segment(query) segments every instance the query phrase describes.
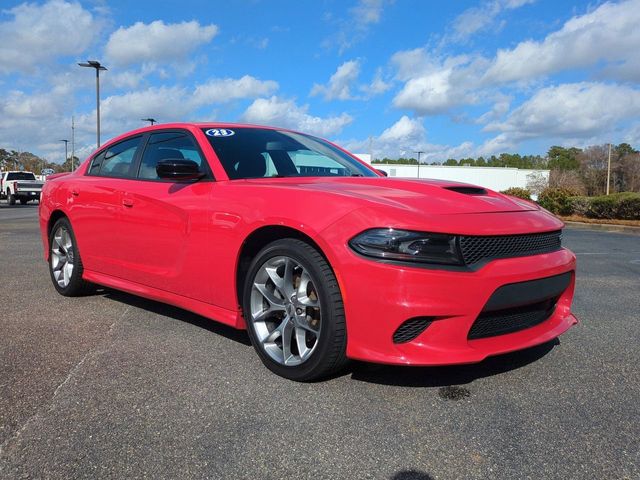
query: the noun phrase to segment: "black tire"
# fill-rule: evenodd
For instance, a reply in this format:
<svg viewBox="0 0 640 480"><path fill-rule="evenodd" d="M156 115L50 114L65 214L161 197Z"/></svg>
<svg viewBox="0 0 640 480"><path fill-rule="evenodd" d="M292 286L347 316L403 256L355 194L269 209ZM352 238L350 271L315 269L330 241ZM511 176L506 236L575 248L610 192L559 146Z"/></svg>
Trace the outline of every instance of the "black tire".
<svg viewBox="0 0 640 480"><path fill-rule="evenodd" d="M51 230L49 237L49 270L51 279L55 289L62 295L70 297L77 296L81 296L91 292L92 288L92 284L82 279L83 267L81 257L73 230L69 221L65 216L56 221ZM54 256L52 253L52 247L54 244L54 237L57 231L62 228L67 231L72 241L72 245L73 269L70 278L69 283L65 286L60 285L56 279L54 273Z"/></svg>
<svg viewBox="0 0 640 480"><path fill-rule="evenodd" d="M11 194L9 190L7 190L7 194L6 203L9 205L15 205L15 196L12 194Z"/></svg>
<svg viewBox="0 0 640 480"><path fill-rule="evenodd" d="M21 205L25 205L27 204L29 200L27 199L20 199L20 203Z"/></svg>
<svg viewBox="0 0 640 480"><path fill-rule="evenodd" d="M324 257L312 246L300 240L287 238L275 241L263 248L252 261L245 280L242 305L248 333L253 346L261 360L267 368L278 375L291 380L305 382L317 380L341 370L347 362L346 353L346 343L347 339L343 301L335 275ZM280 364L266 352L260 341L251 317L251 298L253 286L256 276L266 261L282 256L291 258L311 274L315 280L314 285L321 307L319 332L316 345L307 359L299 365L291 366Z"/></svg>

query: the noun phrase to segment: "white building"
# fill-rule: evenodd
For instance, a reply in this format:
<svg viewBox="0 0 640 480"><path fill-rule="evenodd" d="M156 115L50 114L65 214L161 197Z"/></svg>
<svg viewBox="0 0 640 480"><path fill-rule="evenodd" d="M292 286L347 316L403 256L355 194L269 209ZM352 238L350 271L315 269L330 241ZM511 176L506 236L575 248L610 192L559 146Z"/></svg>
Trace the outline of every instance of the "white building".
<svg viewBox="0 0 640 480"><path fill-rule="evenodd" d="M549 170L538 170L501 167L444 166L422 165L372 164L374 168L385 171L389 177L412 178L423 178L440 179L473 184L497 191L505 190L512 187L529 188L534 184L548 186Z"/></svg>

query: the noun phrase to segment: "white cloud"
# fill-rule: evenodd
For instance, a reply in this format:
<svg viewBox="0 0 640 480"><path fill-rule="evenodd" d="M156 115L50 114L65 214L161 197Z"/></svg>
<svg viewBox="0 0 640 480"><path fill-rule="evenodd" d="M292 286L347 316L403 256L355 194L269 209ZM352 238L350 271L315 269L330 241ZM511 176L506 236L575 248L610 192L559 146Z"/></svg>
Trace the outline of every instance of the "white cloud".
<svg viewBox="0 0 640 480"><path fill-rule="evenodd" d="M365 38L372 26L381 21L385 0L358 0L357 5L350 9L348 18L341 18L336 22L339 30L324 40L323 45L329 48L337 46L340 54ZM328 18L332 20L333 16L329 14Z"/></svg>
<svg viewBox="0 0 640 480"><path fill-rule="evenodd" d="M416 119L412 119L405 115L401 117L398 121L388 128L384 130L378 138L379 141L384 142L390 142L399 143L403 145L416 144L423 142L426 138L426 130L420 120Z"/></svg>
<svg viewBox="0 0 640 480"><path fill-rule="evenodd" d="M0 98L0 147L42 154L47 158L63 161L64 151L57 139L69 138L71 122L70 114L67 119L64 113L70 99L69 95L62 92L56 94L54 90L49 91L28 93L17 90L9 91Z"/></svg>
<svg viewBox="0 0 640 480"><path fill-rule="evenodd" d="M55 99L51 94L36 94L28 95L21 91L13 90L0 100L0 115L4 118L18 118L24 120L43 120L55 113L60 102Z"/></svg>
<svg viewBox="0 0 640 480"><path fill-rule="evenodd" d="M293 129L322 136L329 136L340 132L344 127L352 122L353 118L345 113L338 116L324 117L314 116L308 113L308 105L299 106L292 100L272 96L268 98L261 98L254 101L243 114L242 119L247 122Z"/></svg>
<svg viewBox="0 0 640 480"><path fill-rule="evenodd" d="M599 133L611 131L617 124L626 119L636 117L640 109L640 91L627 86L582 82L583 83L566 84L542 89L512 112L504 122L488 124L484 129L488 131L499 131L505 133L505 138L516 141L529 138L541 137L545 138L564 137L588 137Z"/></svg>
<svg viewBox="0 0 640 480"><path fill-rule="evenodd" d="M360 72L360 62L357 60L351 60L344 63L338 67L335 73L331 76L327 85L314 84L310 94L312 96L319 95L323 95L326 100L331 100L335 99L346 100L353 99L351 91L351 87L357 79Z"/></svg>
<svg viewBox="0 0 640 480"><path fill-rule="evenodd" d="M411 110L419 115L451 114L455 108L467 105L493 103L492 109L478 119L477 123L494 122L508 111L508 102L493 100L501 95L512 95L504 88L512 88L516 90L531 89L533 81L558 71L589 67L596 69L595 77L634 82L640 80L640 63L637 59L637 47L640 43L640 0L630 0L620 3L606 3L588 13L570 19L557 31L548 35L542 42L526 41L509 50L499 50L492 59L477 55L462 55L439 58L429 54L425 48L397 52L390 61L396 70L396 79L405 83L393 99L393 105L398 108ZM523 0L504 1L484 3L486 9L493 5L497 9L517 8L527 2Z"/></svg>
<svg viewBox="0 0 640 480"><path fill-rule="evenodd" d="M513 49L499 50L489 69L482 80L491 83L502 83L529 79L569 69L594 65L601 61L620 62L625 66L627 61L636 57L640 40L640 0L631 0L618 3L606 3L591 12L581 16L577 16L567 21L561 29L548 35L542 42L528 40L520 43ZM635 62L626 66L638 69L640 63ZM635 70L636 79L640 73Z"/></svg>
<svg viewBox="0 0 640 480"><path fill-rule="evenodd" d="M422 49L405 52L400 52L394 55L392 61L398 67L398 78L407 81L393 100L393 104L398 108L413 110L420 115L443 113L458 105L473 103L478 99L472 91L473 79L467 75L463 66L468 68L469 58L465 56L449 57L441 63L434 59L430 59Z"/></svg>
<svg viewBox="0 0 640 480"><path fill-rule="evenodd" d="M71 3L60 0L51 0L43 4L25 3L6 11L13 19L0 24L0 73L8 73L13 71L32 72L40 63L54 63L58 55L79 55L87 49L99 31L99 26L91 14L78 3Z"/></svg>
<svg viewBox="0 0 640 480"><path fill-rule="evenodd" d="M375 158L387 158L410 157L417 158L417 152L421 151L420 158L422 163L440 162L450 158L458 158L471 155L474 151L472 142L464 142L456 146L432 144L427 141L427 132L421 120L409 117L405 115L385 130L378 136L363 140L353 140L344 142L347 149L352 152L371 152Z"/></svg>
<svg viewBox="0 0 640 480"><path fill-rule="evenodd" d="M238 79L227 78L223 79L214 79L204 84L197 86L194 92L192 101L198 105L204 105L214 103L225 103L233 100L245 98L255 98L261 96L269 95L278 89L278 83L271 80L263 81L249 75L246 75Z"/></svg>
<svg viewBox="0 0 640 480"><path fill-rule="evenodd" d="M148 24L138 22L127 28L121 27L111 34L105 50L108 60L118 65L128 65L149 62L177 62L184 61L192 51L202 45L210 42L218 32L218 27L214 25L201 26L198 21L193 21L170 24L165 24L161 19Z"/></svg>
<svg viewBox="0 0 640 480"><path fill-rule="evenodd" d="M510 10L519 8L536 0L492 0L483 2L480 6L470 8L462 12L453 22L453 38L456 40L464 40L475 33L491 28L495 29L495 22L497 17L505 10Z"/></svg>
<svg viewBox="0 0 640 480"><path fill-rule="evenodd" d="M494 103L492 109L482 115L476 119L476 123L480 124L484 124L497 121L503 117L509 111L512 99L510 96L499 93L497 93L493 99Z"/></svg>
<svg viewBox="0 0 640 480"><path fill-rule="evenodd" d="M369 25L378 23L380 21L383 7L383 0L359 0L358 4L351 10L354 19L357 27L364 28Z"/></svg>
<svg viewBox="0 0 640 480"><path fill-rule="evenodd" d="M374 96L379 95L386 92L392 87L391 83L384 80L382 76L382 70L378 69L375 75L370 84L362 85L358 88L369 96Z"/></svg>

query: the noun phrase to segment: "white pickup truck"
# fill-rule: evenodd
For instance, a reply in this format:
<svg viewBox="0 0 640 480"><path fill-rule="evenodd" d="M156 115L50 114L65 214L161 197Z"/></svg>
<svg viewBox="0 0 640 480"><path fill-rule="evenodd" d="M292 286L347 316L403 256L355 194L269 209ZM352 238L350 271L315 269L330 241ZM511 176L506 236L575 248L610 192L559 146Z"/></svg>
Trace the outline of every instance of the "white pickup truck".
<svg viewBox="0 0 640 480"><path fill-rule="evenodd" d="M37 180L34 174L30 172L20 171L8 171L1 174L0 179L0 198L5 198L8 205L15 205L16 199L23 205L30 201L35 200L39 201L43 183Z"/></svg>

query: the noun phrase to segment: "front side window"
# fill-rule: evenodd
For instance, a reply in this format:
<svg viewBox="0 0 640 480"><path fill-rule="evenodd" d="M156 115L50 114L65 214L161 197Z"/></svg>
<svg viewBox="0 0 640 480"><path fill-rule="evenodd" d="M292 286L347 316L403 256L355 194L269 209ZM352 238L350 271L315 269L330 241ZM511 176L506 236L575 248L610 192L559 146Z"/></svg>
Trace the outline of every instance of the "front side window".
<svg viewBox="0 0 640 480"><path fill-rule="evenodd" d="M183 159L195 161L203 171L203 159L199 151L191 137L185 132L163 132L150 135L147 145L143 154L138 173L138 178L155 180L159 178L156 171L156 167L160 161L171 159Z"/></svg>
<svg viewBox="0 0 640 480"><path fill-rule="evenodd" d="M140 143L141 137L135 137L118 143L111 146L99 154L95 156L89 169L89 174L110 177L129 178L134 176L132 169L134 162L137 149Z"/></svg>
<svg viewBox="0 0 640 480"><path fill-rule="evenodd" d="M367 176L376 177L375 173L339 149L320 139L303 134L258 128L212 129L203 129L230 179L281 177Z"/></svg>

